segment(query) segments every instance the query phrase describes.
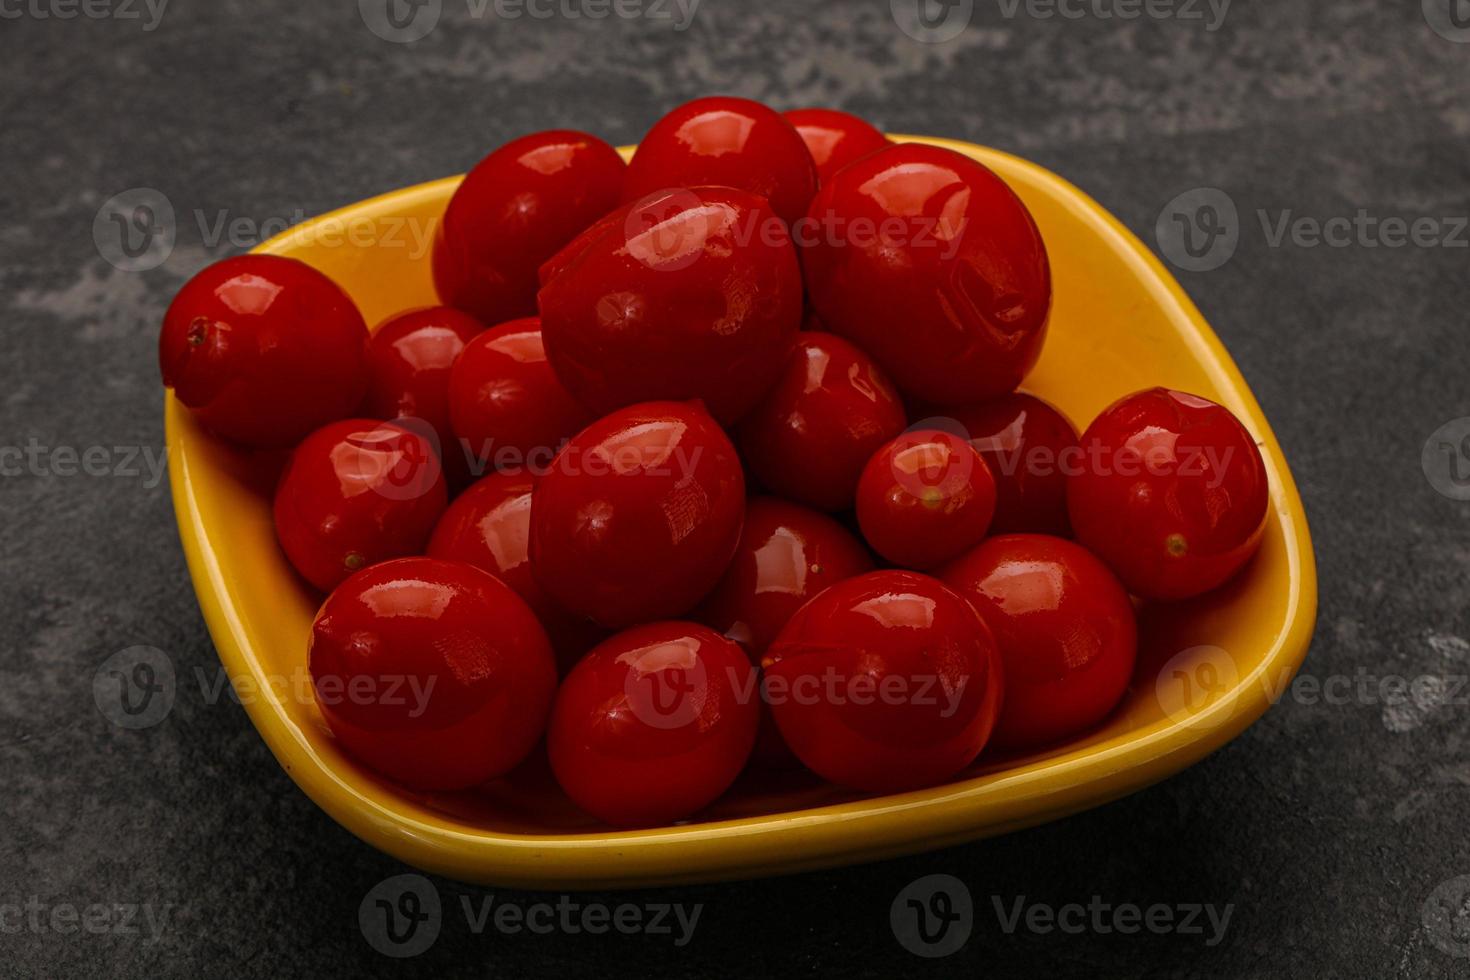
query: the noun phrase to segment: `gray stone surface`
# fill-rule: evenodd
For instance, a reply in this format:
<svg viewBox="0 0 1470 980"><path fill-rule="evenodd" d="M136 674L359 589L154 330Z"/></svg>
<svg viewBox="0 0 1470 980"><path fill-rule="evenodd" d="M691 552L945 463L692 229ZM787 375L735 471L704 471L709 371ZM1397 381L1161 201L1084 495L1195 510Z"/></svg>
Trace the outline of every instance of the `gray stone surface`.
<svg viewBox="0 0 1470 980"><path fill-rule="evenodd" d="M977 0L971 25L948 43L920 44L897 29L887 1L703 0L687 30L654 19L472 18L464 0L445 0L437 29L415 44L388 43L370 32L351 1L173 0L155 25L142 2L86 7L109 16L63 18L68 0L0 4L0 303L4 307L0 444L107 448L109 466L128 462L114 447L162 447L154 336L171 293L205 262L252 244L248 233L218 240L194 218L292 219L464 168L505 138L548 126L581 126L630 143L665 109L691 96L716 92L853 109L894 130L957 136L1019 152L1079 183L1147 241L1165 204L1195 186L1225 189L1240 212L1240 248L1225 266L1179 277L1230 348L1278 431L1311 514L1322 585L1319 627L1306 674L1452 678L1470 671L1465 574L1470 506L1435 492L1420 471L1420 450L1437 426L1470 413L1465 235L1457 247L1273 246L1256 216L1448 218L1470 214L1470 47L1433 31L1418 2L1235 2L1216 31L1203 20L1039 17L1048 8ZM668 936L473 933L457 910L492 893L436 879L448 915L437 943L420 957L392 964L358 930L358 903L379 881L407 870L335 826L280 771L240 708L184 684L166 722L138 732L111 725L93 705L93 672L123 647L157 646L187 675L217 663L188 581L166 487L145 476L66 475L65 455L48 455L38 469L0 479L5 535L0 564L0 976L371 976L396 968L444 976L833 974L884 977L926 969L967 976L1432 978L1470 975L1470 932L1452 879L1469 873L1470 706L1427 698L1394 707L1357 694L1341 705L1289 697L1233 744L1173 780L1104 808L1006 838L899 861L789 878L636 894L631 901L704 903L694 939L679 949ZM1233 904L1223 942L1202 935L1003 932L991 896L1003 903ZM958 875L975 895L977 922L967 945L946 959L919 961L894 940L888 907L908 883L931 874ZM177 246L158 269L124 272L100 258L92 222L106 199L136 186L162 193L177 212ZM142 905L128 933L117 911L98 935L74 930L63 909ZM523 904L557 897L496 890L495 900Z"/></svg>

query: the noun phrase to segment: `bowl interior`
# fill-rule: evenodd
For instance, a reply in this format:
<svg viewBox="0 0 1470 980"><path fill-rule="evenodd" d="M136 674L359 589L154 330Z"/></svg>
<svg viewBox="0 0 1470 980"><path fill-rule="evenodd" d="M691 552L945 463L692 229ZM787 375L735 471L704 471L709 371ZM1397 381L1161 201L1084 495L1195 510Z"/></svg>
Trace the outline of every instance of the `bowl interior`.
<svg viewBox="0 0 1470 980"><path fill-rule="evenodd" d="M1201 394L1232 408L1258 439L1271 477L1272 511L1261 552L1230 586L1196 601L1141 610L1142 655L1135 680L1122 706L1095 732L1053 749L1016 758L984 758L949 786L872 801L800 775L744 780L689 827L630 833L608 832L564 800L539 757L508 777L469 793L419 795L380 779L341 753L304 685L308 630L322 598L295 576L273 538L269 499L282 457L238 451L206 436L170 396L167 407L168 437L180 526L199 596L221 655L259 729L298 784L356 833L417 863L473 878L577 881L576 872L507 874L491 860L481 869L470 852L482 845L577 843L615 846L674 840L695 830L798 833L792 813L834 822L905 809L907 827L817 848L823 855L722 856L719 875L909 850L1034 822L1119 795L1187 764L1227 740L1261 712L1305 654L1315 610L1315 579L1305 521L1287 466L1259 408L1228 356L1178 286L1143 246L1084 194L1039 167L1002 153L952 141L926 140L967 153L1002 174L1030 208L1045 236L1054 272L1055 305L1045 354L1024 387L1059 406L1081 428L1109 403L1132 390L1160 384ZM258 249L296 257L322 270L352 294L370 325L405 309L436 303L428 262L433 229L459 179L452 178L392 193L313 220ZM658 872L657 859L640 872L647 878L702 877L697 860L685 871ZM604 869L579 875L582 880L617 881L617 872ZM945 820L926 827L921 812L931 803Z"/></svg>

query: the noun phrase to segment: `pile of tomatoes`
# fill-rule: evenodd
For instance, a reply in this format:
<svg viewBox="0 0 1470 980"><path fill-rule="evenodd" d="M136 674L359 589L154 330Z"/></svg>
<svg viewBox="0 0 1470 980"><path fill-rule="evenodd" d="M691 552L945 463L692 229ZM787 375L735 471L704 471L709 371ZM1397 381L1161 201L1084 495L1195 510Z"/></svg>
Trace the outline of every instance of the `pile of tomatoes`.
<svg viewBox="0 0 1470 980"><path fill-rule="evenodd" d="M326 276L293 259L251 254L215 263L185 285L167 313L159 345L163 380L210 433L252 450L292 449L274 495L274 522L283 552L303 579L326 596L312 629L308 659L320 710L342 747L378 772L415 790L464 790L503 775L543 748L565 793L588 813L617 826L649 826L687 818L716 800L746 768L806 768L838 784L870 792L895 792L949 780L986 751L1017 752L1054 745L1097 726L1124 697L1136 660L1135 601L1176 601L1221 586L1260 545L1269 501L1265 468L1253 438L1228 410L1199 396L1158 388L1124 396L1079 432L1053 405L1017 390L1043 348L1054 288L1044 241L1026 206L997 175L968 157L931 145L891 142L863 120L830 109L780 113L746 99L704 98L675 109L653 127L627 165L610 145L580 131L526 135L489 154L458 187L436 232L432 272L442 306L405 311L369 331L351 299ZM380 696L410 679L423 700Z"/></svg>

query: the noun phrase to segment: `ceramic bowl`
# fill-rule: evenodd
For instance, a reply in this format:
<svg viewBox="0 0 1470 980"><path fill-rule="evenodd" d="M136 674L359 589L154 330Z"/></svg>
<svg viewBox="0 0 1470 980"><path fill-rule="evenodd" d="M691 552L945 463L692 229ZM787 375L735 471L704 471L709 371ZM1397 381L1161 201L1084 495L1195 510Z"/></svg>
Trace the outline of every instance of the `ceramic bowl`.
<svg viewBox="0 0 1470 980"><path fill-rule="evenodd" d="M895 137L945 146L981 161L1006 180L1030 208L1048 244L1056 299L1045 353L1024 387L1057 405L1082 427L1117 397L1157 384L1198 393L1230 407L1258 441L1270 479L1271 505L1263 547L1243 573L1225 588L1195 601L1142 610L1140 665L1126 699L1105 724L1073 742L1037 754L982 760L947 784L890 796L862 796L798 775L774 781L743 781L696 820L654 829L613 832L580 813L560 793L542 761L471 792L420 795L381 779L342 753L304 685L308 631L320 601L293 573L273 536L269 498L280 456L242 452L207 436L171 394L166 403L167 442L178 525L198 598L224 666L242 693L251 720L291 778L334 819L368 843L420 868L466 881L551 889L636 886L769 875L885 858L1000 834L1096 806L1177 773L1233 738L1263 713L1295 673L1309 646L1316 610L1316 576L1307 523L1288 465L1264 415L1229 355L1174 279L1144 245L1094 201L1059 177L1016 156L953 140ZM312 220L260 246L257 251L300 258L333 278L353 296L370 325L404 309L436 303L430 272L429 235L460 179L449 178L389 193Z"/></svg>

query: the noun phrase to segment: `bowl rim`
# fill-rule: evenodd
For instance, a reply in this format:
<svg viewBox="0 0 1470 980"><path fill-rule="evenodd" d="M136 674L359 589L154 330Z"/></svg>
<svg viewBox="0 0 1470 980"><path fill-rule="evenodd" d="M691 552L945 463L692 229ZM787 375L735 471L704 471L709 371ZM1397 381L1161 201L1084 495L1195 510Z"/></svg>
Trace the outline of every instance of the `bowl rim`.
<svg viewBox="0 0 1470 980"><path fill-rule="evenodd" d="M636 887L734 879L802 871L935 849L1034 825L1119 798L1176 773L1232 739L1262 715L1305 658L1315 624L1318 585L1309 529L1298 491L1270 424L1225 347L1161 261L1101 205L1063 178L1021 157L963 141L896 134L893 139L946 147L986 163L999 159L1060 199L1131 266L1170 320L1188 325L1177 333L1218 388L1236 395L1234 408L1258 439L1272 479L1272 518L1281 524L1291 584L1286 623L1273 646L1231 692L1200 712L1137 735L1031 763L1022 771L998 770L922 790L828 804L802 810L640 830L534 835L463 829L448 814L440 821L404 811L410 800L393 792L365 793L338 774L277 700L236 608L227 600L227 572L207 544L207 530L194 492L195 462L179 441L185 410L169 391L164 402L171 488L181 540L199 603L220 658L231 677L252 679L265 695L244 704L254 726L293 781L338 823L369 844L421 869L466 881L521 887ZM255 247L256 254L288 250L293 238L324 222L393 211L444 195L463 174L394 190L318 216Z"/></svg>

